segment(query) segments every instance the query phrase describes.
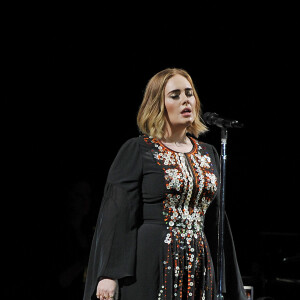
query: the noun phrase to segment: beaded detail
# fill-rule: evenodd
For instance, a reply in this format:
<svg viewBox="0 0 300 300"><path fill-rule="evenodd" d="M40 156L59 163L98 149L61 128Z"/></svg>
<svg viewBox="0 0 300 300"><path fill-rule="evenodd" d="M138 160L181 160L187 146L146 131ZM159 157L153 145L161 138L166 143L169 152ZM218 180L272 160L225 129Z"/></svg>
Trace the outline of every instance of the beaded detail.
<svg viewBox="0 0 300 300"><path fill-rule="evenodd" d="M218 180L209 155L196 139L190 138L194 145L193 150L188 153L182 153L174 151L166 147L158 140L154 138L145 136L145 141L154 145L152 152L155 159L162 168L164 172L164 176L166 187L165 199L163 203L163 215L167 230L166 236L164 237L165 249L163 265L163 277L161 281L161 286L158 295L158 300L167 299L212 299L212 273L210 257L208 247L203 230L204 224L204 216L217 190Z"/></svg>

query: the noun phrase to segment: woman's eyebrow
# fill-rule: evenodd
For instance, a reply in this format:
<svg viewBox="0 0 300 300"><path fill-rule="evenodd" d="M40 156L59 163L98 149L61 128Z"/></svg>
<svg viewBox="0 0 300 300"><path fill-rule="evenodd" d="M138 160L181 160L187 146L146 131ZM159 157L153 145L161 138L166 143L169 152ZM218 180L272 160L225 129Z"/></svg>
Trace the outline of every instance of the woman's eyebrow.
<svg viewBox="0 0 300 300"><path fill-rule="evenodd" d="M172 91L168 92L168 95L172 93L175 93L180 92L180 89L176 89L174 90L170 90Z"/></svg>
<svg viewBox="0 0 300 300"><path fill-rule="evenodd" d="M180 89L176 89L174 90L173 90L169 92L168 91L168 95L172 93L176 93L182 91ZM183 90L188 91L192 90L192 88L186 88Z"/></svg>

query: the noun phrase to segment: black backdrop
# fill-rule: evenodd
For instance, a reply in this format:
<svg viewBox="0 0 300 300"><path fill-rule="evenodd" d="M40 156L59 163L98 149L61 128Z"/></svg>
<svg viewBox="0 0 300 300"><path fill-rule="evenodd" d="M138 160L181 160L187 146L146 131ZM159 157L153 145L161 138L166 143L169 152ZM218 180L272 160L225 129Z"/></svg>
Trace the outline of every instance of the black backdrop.
<svg viewBox="0 0 300 300"><path fill-rule="evenodd" d="M291 3L220 3L208 1L197 5L188 3L163 7L159 3L94 6L84 5L46 6L19 6L5 9L2 35L4 54L2 58L4 79L3 100L3 148L5 217L4 228L7 253L7 294L11 298L22 296L28 299L81 299L83 272L88 253L88 248L100 203L102 191L108 169L119 148L126 139L137 135L136 116L146 83L155 73L167 67L184 68L191 74L201 99L203 111L217 112L220 116L241 121L246 126L242 129L229 129L226 198L226 209L231 222L241 269L246 284L255 286L256 296L273 295L276 288L272 281L281 272L287 277L292 277L292 268L282 272L280 262L283 258L299 255L299 226L297 204L299 200L296 190L299 179L298 128L299 74L298 17ZM213 144L220 150L220 129L211 127L202 140ZM65 272L72 264L74 268L69 273Z"/></svg>

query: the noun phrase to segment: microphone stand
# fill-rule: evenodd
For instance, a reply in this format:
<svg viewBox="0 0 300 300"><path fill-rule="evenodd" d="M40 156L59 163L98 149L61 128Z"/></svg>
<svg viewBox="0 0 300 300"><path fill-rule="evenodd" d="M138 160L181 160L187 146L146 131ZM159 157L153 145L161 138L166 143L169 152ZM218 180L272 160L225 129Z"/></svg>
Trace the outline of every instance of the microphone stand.
<svg viewBox="0 0 300 300"><path fill-rule="evenodd" d="M225 206L225 194L226 172L226 166L227 156L226 152L228 133L227 128L242 128L243 124L236 120L230 120L224 119L219 117L217 113L206 112L203 116L205 122L209 125L213 125L217 126L221 128L221 146L220 169L220 199L218 229L218 241L217 264L217 300L223 300L223 286L224 262L224 228Z"/></svg>
<svg viewBox="0 0 300 300"><path fill-rule="evenodd" d="M226 150L228 134L227 128L221 127L221 149L220 172L220 204L219 211L218 234L218 240L217 273L217 300L224 300L223 293L223 283L222 285L224 270L224 254L223 250L224 246L224 226L225 204L225 194L226 172L226 165L227 157Z"/></svg>

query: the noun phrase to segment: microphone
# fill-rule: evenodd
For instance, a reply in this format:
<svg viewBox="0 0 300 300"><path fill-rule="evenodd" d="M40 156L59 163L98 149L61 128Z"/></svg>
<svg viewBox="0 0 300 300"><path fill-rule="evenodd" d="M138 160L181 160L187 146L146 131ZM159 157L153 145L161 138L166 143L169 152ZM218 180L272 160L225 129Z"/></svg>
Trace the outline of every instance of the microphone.
<svg viewBox="0 0 300 300"><path fill-rule="evenodd" d="M217 113L207 112L203 114L203 120L209 125L214 125L223 128L242 128L244 125L238 121L237 120L233 120L225 119L221 118Z"/></svg>

